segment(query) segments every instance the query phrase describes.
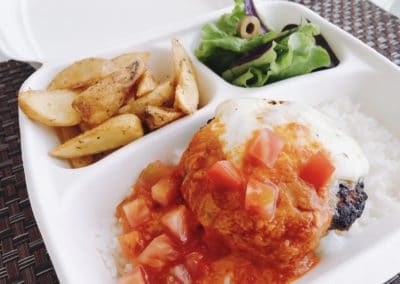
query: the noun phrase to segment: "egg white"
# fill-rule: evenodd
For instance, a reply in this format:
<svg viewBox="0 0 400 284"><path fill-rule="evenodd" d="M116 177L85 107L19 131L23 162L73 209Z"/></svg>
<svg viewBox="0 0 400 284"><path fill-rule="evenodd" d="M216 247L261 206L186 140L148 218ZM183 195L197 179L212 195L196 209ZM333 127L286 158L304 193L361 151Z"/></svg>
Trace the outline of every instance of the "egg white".
<svg viewBox="0 0 400 284"><path fill-rule="evenodd" d="M312 107L295 102L285 102L273 104L264 99L244 98L225 101L218 106L216 112L216 118L225 126L225 132L219 136L225 154L235 163L240 166L244 153L244 148L247 141L252 137L254 130L265 128L272 128L276 126L294 122L304 125L310 129L314 139L320 142L323 146L331 155L335 168L335 174L337 178L352 181L356 181L367 174L369 170L369 164L367 159L357 142L352 138L334 126L334 122Z"/></svg>

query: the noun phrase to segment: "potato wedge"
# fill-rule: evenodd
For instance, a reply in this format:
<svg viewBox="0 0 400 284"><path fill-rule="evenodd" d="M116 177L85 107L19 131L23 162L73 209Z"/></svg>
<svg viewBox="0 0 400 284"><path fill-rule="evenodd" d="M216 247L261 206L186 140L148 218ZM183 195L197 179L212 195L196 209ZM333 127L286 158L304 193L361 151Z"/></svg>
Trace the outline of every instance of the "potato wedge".
<svg viewBox="0 0 400 284"><path fill-rule="evenodd" d="M62 144L63 143L79 135L81 132L78 126L72 126L70 127L59 127L55 128L58 136ZM67 160L72 168L79 168L87 166L94 162L94 157L91 155L86 155L88 156L84 156L70 159Z"/></svg>
<svg viewBox="0 0 400 284"><path fill-rule="evenodd" d="M183 116L184 114L173 109L169 108L165 108L154 106L150 106L150 105L146 107L145 117L145 121L150 130L153 130L161 127Z"/></svg>
<svg viewBox="0 0 400 284"><path fill-rule="evenodd" d="M69 140L63 144L56 147L50 152L50 155L59 158L74 158L99 153L117 148L127 144L142 136L143 136L143 130L140 119L136 116L132 114L124 114L122 115L116 116L108 120L102 124L76 137Z"/></svg>
<svg viewBox="0 0 400 284"><path fill-rule="evenodd" d="M174 108L180 110L186 114L192 114L197 110L199 102L199 92L195 76L190 67L190 63L186 60L182 60L180 66L180 73L178 78L178 82L176 87L174 104Z"/></svg>
<svg viewBox="0 0 400 284"><path fill-rule="evenodd" d="M142 76L139 83L138 84L135 96L137 97L141 97L149 93L154 90L157 86L157 82L154 77L151 71L147 70Z"/></svg>
<svg viewBox="0 0 400 284"><path fill-rule="evenodd" d="M141 118L144 118L144 114L147 106L151 105L156 106L162 106L172 102L174 97L174 88L173 84L170 80L166 80L159 85L150 93L133 101L130 102L118 111L121 113L132 113L137 115Z"/></svg>
<svg viewBox="0 0 400 284"><path fill-rule="evenodd" d="M116 57L111 60L114 65L118 68L125 68L130 65L134 62L140 60L138 61L142 61L146 66L148 60L150 56L150 52L132 52L130 53L123 54L121 55Z"/></svg>
<svg viewBox="0 0 400 284"><path fill-rule="evenodd" d="M49 90L62 89L72 89L90 86L103 78L116 71L117 69L114 63L109 60L100 58L88 58L76 62L66 68L56 75L50 83L48 87Z"/></svg>
<svg viewBox="0 0 400 284"><path fill-rule="evenodd" d="M50 91L44 90L46 91L28 91L19 93L18 98L19 105L23 112L30 118L49 126L71 126L79 124L81 119L79 114L72 106L72 102L78 96L75 92L67 90L58 90Z"/></svg>
<svg viewBox="0 0 400 284"><path fill-rule="evenodd" d="M105 121L116 113L123 104L125 100L137 79L145 72L145 66L143 61L137 60L127 67L119 70L104 78L96 84L90 87L76 97L72 104L75 109L81 116L83 121L93 125L99 124Z"/></svg>
<svg viewBox="0 0 400 284"><path fill-rule="evenodd" d="M189 64L189 68L190 72L194 74L194 75L196 79L196 71L192 62L189 56L183 47L176 38L171 40L172 45L173 57L175 75L175 79L176 81L179 79L181 71L181 62L186 60Z"/></svg>

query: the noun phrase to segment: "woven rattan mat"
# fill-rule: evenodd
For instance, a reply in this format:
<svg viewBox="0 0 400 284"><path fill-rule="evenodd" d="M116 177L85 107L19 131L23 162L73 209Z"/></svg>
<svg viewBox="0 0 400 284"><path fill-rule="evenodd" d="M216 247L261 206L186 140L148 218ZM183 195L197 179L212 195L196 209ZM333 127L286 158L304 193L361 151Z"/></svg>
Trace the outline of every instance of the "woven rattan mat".
<svg viewBox="0 0 400 284"><path fill-rule="evenodd" d="M18 122L17 117L17 99L16 94L21 84L34 70L29 65L14 61L0 63L0 283L58 283L57 278L33 216L27 194L21 157ZM400 66L400 20L367 1L359 0L293 0L296 2L304 4L329 20L368 44ZM400 276L394 278L389 282L400 284Z"/></svg>

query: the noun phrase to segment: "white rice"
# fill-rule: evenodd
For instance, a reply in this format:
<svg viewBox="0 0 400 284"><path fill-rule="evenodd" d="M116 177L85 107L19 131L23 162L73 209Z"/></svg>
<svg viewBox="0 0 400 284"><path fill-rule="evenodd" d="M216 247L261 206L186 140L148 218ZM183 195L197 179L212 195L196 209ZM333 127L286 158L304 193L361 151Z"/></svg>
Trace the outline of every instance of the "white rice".
<svg viewBox="0 0 400 284"><path fill-rule="evenodd" d="M363 150L370 164L370 172L365 178L365 189L369 197L367 201L365 210L358 222L361 225L367 225L376 219L391 213L392 209L399 205L400 199L400 192L395 185L400 183L399 173L400 171L400 141L374 119L361 112L360 107L352 102L349 97L344 97L323 105L320 110L325 114L333 119L339 128L351 135L359 144Z"/></svg>
<svg viewBox="0 0 400 284"><path fill-rule="evenodd" d="M365 227L374 223L383 217L392 213L394 209L400 205L400 192L397 186L400 182L400 177L398 174L400 171L400 141L395 137L376 120L362 112L359 105L353 103L349 97L342 97L327 103L321 105L319 110L333 119L337 126L350 135L358 142L367 157L370 164L370 172L365 178L365 190L368 195L368 199L362 216L354 223L349 231L345 232L341 232L331 231L326 237L321 240L320 252L326 255L330 252L338 251L346 245L346 241L351 237L362 233Z"/></svg>
<svg viewBox="0 0 400 284"><path fill-rule="evenodd" d="M363 113L360 109L359 105L353 103L349 97L342 97L319 106L319 110L333 120L339 128L354 138L360 145L369 160L370 166L370 172L365 179L365 189L368 195L368 198L364 212L361 218L356 221L348 232L330 232L327 237L323 238L321 243L320 252L326 255L331 251L336 251L342 248L346 243L346 239L352 235L361 233L365 227L375 222L391 213L400 203L400 192L395 185L400 183L400 176L396 173L400 173L400 141L374 119ZM105 221L102 225L102 230L96 234L97 246L105 264L114 278L116 278L119 272L130 270L130 266L123 262L117 239L117 236L120 231L115 220L110 215L110 220ZM173 162L178 162L182 150L177 150L172 156Z"/></svg>
<svg viewBox="0 0 400 284"><path fill-rule="evenodd" d="M116 278L120 270L121 264L120 262L125 260L122 256L117 237L121 232L121 228L117 225L117 221L115 217L110 216L110 218L102 221L100 225L99 223L100 230L96 232L95 237L95 244L104 264L114 279ZM121 265L124 266L124 264Z"/></svg>

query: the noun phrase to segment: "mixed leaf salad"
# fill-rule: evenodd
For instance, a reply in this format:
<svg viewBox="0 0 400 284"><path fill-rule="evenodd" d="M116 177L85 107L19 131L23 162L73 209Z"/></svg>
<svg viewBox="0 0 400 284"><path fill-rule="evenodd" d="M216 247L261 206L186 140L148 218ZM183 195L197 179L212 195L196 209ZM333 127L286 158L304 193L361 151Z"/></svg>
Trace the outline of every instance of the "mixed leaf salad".
<svg viewBox="0 0 400 284"><path fill-rule="evenodd" d="M245 87L259 87L280 80L322 69L336 66L338 61L325 39L321 35L318 27L308 21L299 25L295 24L289 24L280 31L270 30L261 20L258 16L252 0L235 0L235 6L231 12L220 17L218 21L206 24L202 29L200 46L195 51L197 58L227 81L235 85Z"/></svg>

